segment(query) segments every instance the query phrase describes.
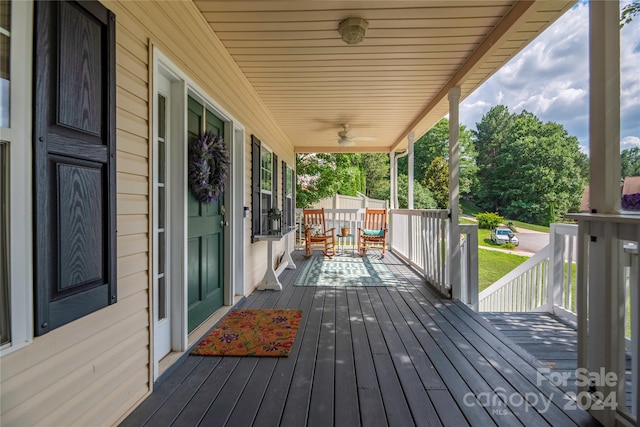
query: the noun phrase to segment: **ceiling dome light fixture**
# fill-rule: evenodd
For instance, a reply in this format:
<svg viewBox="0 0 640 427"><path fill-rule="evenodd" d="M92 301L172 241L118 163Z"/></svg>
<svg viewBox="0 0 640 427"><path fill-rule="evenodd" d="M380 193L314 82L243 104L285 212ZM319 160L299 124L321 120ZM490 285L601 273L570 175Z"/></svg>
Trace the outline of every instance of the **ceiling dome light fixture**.
<svg viewBox="0 0 640 427"><path fill-rule="evenodd" d="M364 38L367 29L369 24L367 21L361 18L347 18L339 23L338 31L342 37L342 40L348 44L357 44L361 42Z"/></svg>

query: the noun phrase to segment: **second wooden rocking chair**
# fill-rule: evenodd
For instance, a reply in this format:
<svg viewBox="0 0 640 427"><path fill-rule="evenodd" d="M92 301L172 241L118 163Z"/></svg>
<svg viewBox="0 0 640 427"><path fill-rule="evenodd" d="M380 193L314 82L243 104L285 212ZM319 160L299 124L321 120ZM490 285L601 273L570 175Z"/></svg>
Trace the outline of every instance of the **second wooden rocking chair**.
<svg viewBox="0 0 640 427"><path fill-rule="evenodd" d="M365 217L363 227L358 229L358 252L361 256L365 256L368 249L374 247L382 249L382 257L384 257L386 249L387 219L387 209L371 209L367 208L365 212Z"/></svg>
<svg viewBox="0 0 640 427"><path fill-rule="evenodd" d="M316 245L323 244L324 248L323 254L330 257L335 256L335 228L327 229L325 219L324 208L319 209L303 209L303 221L305 233L305 256L309 258L312 254L313 246Z"/></svg>

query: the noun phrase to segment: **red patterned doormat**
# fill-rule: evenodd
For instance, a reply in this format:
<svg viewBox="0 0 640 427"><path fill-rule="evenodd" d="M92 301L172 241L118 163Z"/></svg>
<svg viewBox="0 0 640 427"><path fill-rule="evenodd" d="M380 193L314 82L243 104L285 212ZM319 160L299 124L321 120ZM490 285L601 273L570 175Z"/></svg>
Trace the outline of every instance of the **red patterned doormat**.
<svg viewBox="0 0 640 427"><path fill-rule="evenodd" d="M193 355L212 356L289 356L302 315L302 310L247 309L231 311L206 338L202 340L192 353Z"/></svg>

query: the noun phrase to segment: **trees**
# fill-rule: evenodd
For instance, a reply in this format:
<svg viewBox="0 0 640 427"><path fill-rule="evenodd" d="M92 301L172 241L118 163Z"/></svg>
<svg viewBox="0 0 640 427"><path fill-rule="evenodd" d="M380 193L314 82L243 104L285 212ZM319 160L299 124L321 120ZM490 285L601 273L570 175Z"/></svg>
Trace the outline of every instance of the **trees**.
<svg viewBox="0 0 640 427"><path fill-rule="evenodd" d="M484 115L473 134L468 129L461 129L460 187L463 194L474 188L475 201L482 209L516 219L541 224L547 224L558 219L566 212L577 210L589 171L587 155L581 152L577 139L569 135L561 125L553 122L544 123L531 113L524 111L518 114L510 113L507 107L498 104ZM389 156L383 153L356 154L311 154L299 155L297 161L298 182L297 191L297 207L305 207L340 190L343 195L366 191L367 196L389 200ZM446 208L448 204L448 121L444 119L417 141L415 149L416 170L414 186L414 208ZM640 174L640 148L623 151L623 174ZM400 207L407 207L407 192L406 159L400 160L398 186Z"/></svg>
<svg viewBox="0 0 640 427"><path fill-rule="evenodd" d="M387 200L389 197L390 162L388 153L362 153L360 158L362 167L364 170L366 181L366 190L365 194L369 197L377 199Z"/></svg>
<svg viewBox="0 0 640 427"><path fill-rule="evenodd" d="M332 153L312 153L308 154L298 154L296 157L296 170L297 174L296 191L296 206L300 208L307 207L324 198L335 195L338 190L349 175L346 170L350 167L349 159L343 155Z"/></svg>
<svg viewBox="0 0 640 427"><path fill-rule="evenodd" d="M640 1L635 1L623 7L621 12L620 23L620 28L624 27L625 24L629 24L634 18L636 16L640 14Z"/></svg>
<svg viewBox="0 0 640 427"><path fill-rule="evenodd" d="M476 194L478 205L489 211L496 211L505 216L539 224L548 224L567 212L578 209L585 181L584 173L586 157L580 150L577 138L570 136L561 125L551 122L543 123L534 115L525 111L519 114L509 114L506 107L497 106L484 116L478 126L476 141L478 149L478 190Z"/></svg>
<svg viewBox="0 0 640 427"><path fill-rule="evenodd" d="M621 173L623 178L629 176L636 176L640 175L640 147L633 147L635 148L626 149L621 152Z"/></svg>
<svg viewBox="0 0 640 427"><path fill-rule="evenodd" d="M358 191L374 198L389 199L389 155L384 153L351 153L347 154L325 153L314 153L312 154L297 154L296 161L297 182L296 187L296 207L307 207L324 198L339 194L356 196Z"/></svg>
<svg viewBox="0 0 640 427"><path fill-rule="evenodd" d="M437 204L430 191L418 182L414 182L414 209L433 209L437 208ZM399 208L404 209L408 208L408 179L407 175L398 175L398 200ZM387 184L387 189L389 188L389 184Z"/></svg>
<svg viewBox="0 0 640 427"><path fill-rule="evenodd" d="M493 185L500 180L497 169L497 158L501 148L507 141L514 119L506 106L498 105L489 110L476 125L474 136L475 148L477 152L476 163L478 170L476 175L477 179L474 189L477 204L486 211L495 212L503 204L501 191Z"/></svg>
<svg viewBox="0 0 640 427"><path fill-rule="evenodd" d="M424 184L428 168L436 157L441 157L447 160L449 147L449 122L446 118L441 120L431 129L416 141L414 145L414 180ZM476 178L475 177L477 169L475 163L476 152L472 140L473 132L461 124L459 133L460 149L460 190L461 194L469 193ZM408 175L408 159L405 157L398 160L398 173Z"/></svg>
<svg viewBox="0 0 640 427"><path fill-rule="evenodd" d="M437 156L433 160L426 170L422 183L431 193L436 204L436 207L440 209L445 209L448 207L449 197L449 191L448 187L449 181L449 165L443 156Z"/></svg>

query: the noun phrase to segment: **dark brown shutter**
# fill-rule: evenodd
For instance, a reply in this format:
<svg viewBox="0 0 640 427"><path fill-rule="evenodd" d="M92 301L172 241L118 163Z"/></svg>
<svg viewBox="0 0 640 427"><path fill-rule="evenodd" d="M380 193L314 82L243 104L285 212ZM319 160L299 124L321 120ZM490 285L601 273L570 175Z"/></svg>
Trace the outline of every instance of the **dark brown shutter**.
<svg viewBox="0 0 640 427"><path fill-rule="evenodd" d="M115 16L98 2L35 2L34 145L34 211L35 233L34 251L35 333L39 335L116 302L116 251L115 100Z"/></svg>
<svg viewBox="0 0 640 427"><path fill-rule="evenodd" d="M287 191L286 182L287 178L288 168L287 164L282 160L282 191L283 195L282 200L282 213L281 211L282 229L285 230L289 225L289 221L287 209Z"/></svg>
<svg viewBox="0 0 640 427"><path fill-rule="evenodd" d="M253 135L251 136L252 146L252 223L252 244L254 241L254 236L261 234L260 230L261 220L261 211L260 207L261 201L261 142Z"/></svg>
<svg viewBox="0 0 640 427"><path fill-rule="evenodd" d="M276 209L278 208L278 156L274 153L272 153L272 195L271 208Z"/></svg>
<svg viewBox="0 0 640 427"><path fill-rule="evenodd" d="M292 177L292 199L291 214L290 212L291 218L291 226L295 226L296 224L296 190L297 176L295 170L291 169Z"/></svg>

